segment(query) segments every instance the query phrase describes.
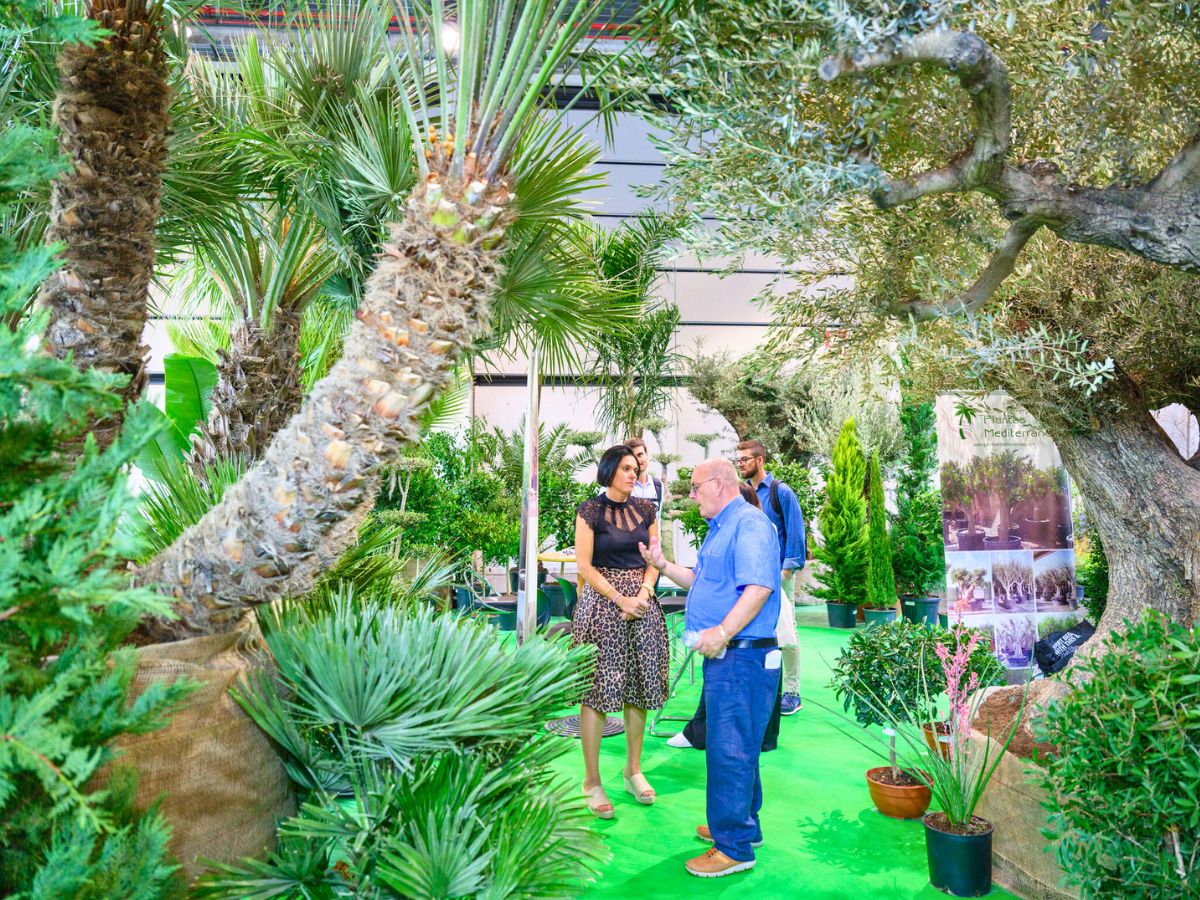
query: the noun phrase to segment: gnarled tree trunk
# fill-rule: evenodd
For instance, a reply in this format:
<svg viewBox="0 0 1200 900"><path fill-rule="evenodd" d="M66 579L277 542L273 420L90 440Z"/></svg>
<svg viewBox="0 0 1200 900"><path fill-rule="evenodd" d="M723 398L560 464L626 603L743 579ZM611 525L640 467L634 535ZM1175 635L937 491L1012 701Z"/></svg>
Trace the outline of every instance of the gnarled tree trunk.
<svg viewBox="0 0 1200 900"><path fill-rule="evenodd" d="M187 464L202 478L204 465L222 458L240 457L248 464L259 458L277 431L285 425L300 406L302 394L299 352L300 320L289 309L276 309L270 333L264 332L255 321L243 320L235 326L229 350L222 353L218 366L218 379L210 397L211 407L208 420L201 425Z"/></svg>
<svg viewBox="0 0 1200 900"><path fill-rule="evenodd" d="M1106 392L1107 398L1120 402L1103 404L1108 413L1086 434L1047 425L1069 473L1087 499L1089 512L1101 534L1109 564L1109 592L1106 610L1098 627L1097 639L1110 630L1120 628L1124 620L1137 620L1146 608L1159 610L1178 623L1193 624L1200 616L1200 472L1188 466L1168 436L1154 420L1143 398L1127 376L1119 372L1115 384ZM1100 643L1094 639L1088 648Z"/></svg>
<svg viewBox="0 0 1200 900"><path fill-rule="evenodd" d="M61 359L72 352L77 366L130 374L130 380L122 393L126 403L138 397L145 388L147 347L141 342L147 318L148 291L154 263L154 232L158 216L169 123L169 91L157 7L142 0L91 0L86 13L113 33L92 47L66 44L59 58L61 82L54 110L62 148L71 166L53 184L49 240L64 242L63 266L46 280L39 294L39 304L49 307L52 316L47 334L49 349ZM95 434L102 447L110 443L124 422L122 412L96 425Z"/></svg>
<svg viewBox="0 0 1200 900"><path fill-rule="evenodd" d="M405 219L395 227L372 276L340 361L313 389L291 421L277 434L256 465L201 520L141 571L140 580L173 591L179 620L148 622L144 637L165 641L230 629L251 607L310 588L324 561L334 558L356 538L355 523L377 492L382 464L397 455L401 445L418 440L417 416L432 397L449 383L455 362L488 323L488 299L496 283L510 196L502 183L466 193L464 185L446 184L444 194L435 181L415 191Z"/></svg>

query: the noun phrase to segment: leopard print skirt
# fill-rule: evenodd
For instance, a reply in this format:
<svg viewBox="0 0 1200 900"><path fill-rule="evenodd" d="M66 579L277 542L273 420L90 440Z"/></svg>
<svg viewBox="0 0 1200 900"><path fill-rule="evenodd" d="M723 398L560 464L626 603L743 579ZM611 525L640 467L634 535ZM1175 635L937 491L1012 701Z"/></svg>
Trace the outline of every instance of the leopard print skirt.
<svg viewBox="0 0 1200 900"><path fill-rule="evenodd" d="M581 703L599 712L620 712L626 705L644 709L658 709L664 706L667 698L669 675L669 646L664 614L657 600L651 600L649 609L641 619L622 621L619 607L585 583L576 608L573 623L573 645L590 644L596 646L596 667L592 684ZM645 569L597 568L617 591L627 596L635 596L642 584Z"/></svg>

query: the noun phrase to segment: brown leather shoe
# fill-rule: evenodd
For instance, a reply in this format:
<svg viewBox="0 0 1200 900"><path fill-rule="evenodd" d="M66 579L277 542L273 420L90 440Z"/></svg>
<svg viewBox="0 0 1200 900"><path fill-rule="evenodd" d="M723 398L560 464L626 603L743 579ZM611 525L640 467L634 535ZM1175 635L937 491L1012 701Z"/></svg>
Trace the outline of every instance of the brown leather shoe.
<svg viewBox="0 0 1200 900"><path fill-rule="evenodd" d="M702 855L687 861L685 867L690 874L700 877L712 878L721 877L750 869L755 866L756 860L740 862L729 857L714 846Z"/></svg>
<svg viewBox="0 0 1200 900"><path fill-rule="evenodd" d="M712 843L713 839L709 827L705 824L697 826L696 831L697 837L705 842ZM763 846L764 841L751 841L751 847L756 849Z"/></svg>

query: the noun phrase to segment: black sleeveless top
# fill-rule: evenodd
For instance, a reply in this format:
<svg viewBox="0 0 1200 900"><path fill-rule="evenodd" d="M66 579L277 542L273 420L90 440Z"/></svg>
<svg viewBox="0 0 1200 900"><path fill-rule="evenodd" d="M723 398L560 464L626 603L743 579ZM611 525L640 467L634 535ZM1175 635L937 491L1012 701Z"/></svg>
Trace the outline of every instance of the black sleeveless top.
<svg viewBox="0 0 1200 900"><path fill-rule="evenodd" d="M649 528L656 518L654 501L642 498L631 498L624 502L613 501L604 493L584 501L577 509L577 514L594 531L593 566L618 569L641 569L646 567L638 549L638 542L649 544Z"/></svg>

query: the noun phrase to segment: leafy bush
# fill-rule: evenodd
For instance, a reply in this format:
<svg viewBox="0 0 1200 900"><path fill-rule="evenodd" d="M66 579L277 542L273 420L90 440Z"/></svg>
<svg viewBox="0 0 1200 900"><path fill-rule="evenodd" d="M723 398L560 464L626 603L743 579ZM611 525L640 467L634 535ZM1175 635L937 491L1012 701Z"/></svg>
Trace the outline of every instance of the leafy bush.
<svg viewBox="0 0 1200 900"><path fill-rule="evenodd" d="M1061 751L1048 762L1044 783L1050 799L1050 835L1062 838L1056 852L1071 882L1078 884L1084 897L1154 898L1196 896L1197 862L1200 857L1200 714L1200 637L1195 629L1174 624L1152 610L1124 633L1112 632L1099 652L1076 663L1075 689L1048 710L1043 722L1044 737Z"/></svg>
<svg viewBox="0 0 1200 900"><path fill-rule="evenodd" d="M427 897L504 896L565 897L578 895L580 880L598 857L598 838L589 829L576 788L551 774L547 764L569 746L543 730L543 723L558 710L576 700L591 672L591 650L534 639L515 649L505 649L488 628L451 617L408 613L381 602L356 600L348 591L319 609L295 603L262 615L265 638L278 664L278 683L264 675L237 699L280 746L288 773L308 797L297 815L280 825L280 848L266 861L247 860L206 875L198 897L288 896Z"/></svg>
<svg viewBox="0 0 1200 900"><path fill-rule="evenodd" d="M905 447L897 471L896 515L892 519L893 572L900 595L925 596L936 587L944 583L945 562L942 529L942 500L940 491L932 486L932 475L936 467L936 430L932 403L903 405L899 415L905 437Z"/></svg>
<svg viewBox="0 0 1200 900"><path fill-rule="evenodd" d="M1089 620L1098 625L1106 609L1109 586L1108 562L1099 533L1095 528L1088 528L1084 533L1075 572L1076 583L1084 588L1084 598L1082 604L1087 610Z"/></svg>
<svg viewBox="0 0 1200 900"><path fill-rule="evenodd" d="M768 467L773 476L787 484L796 494L804 519L806 529L810 530L824 501L824 490L818 487L812 469L807 465L794 462L781 462L773 460Z"/></svg>

